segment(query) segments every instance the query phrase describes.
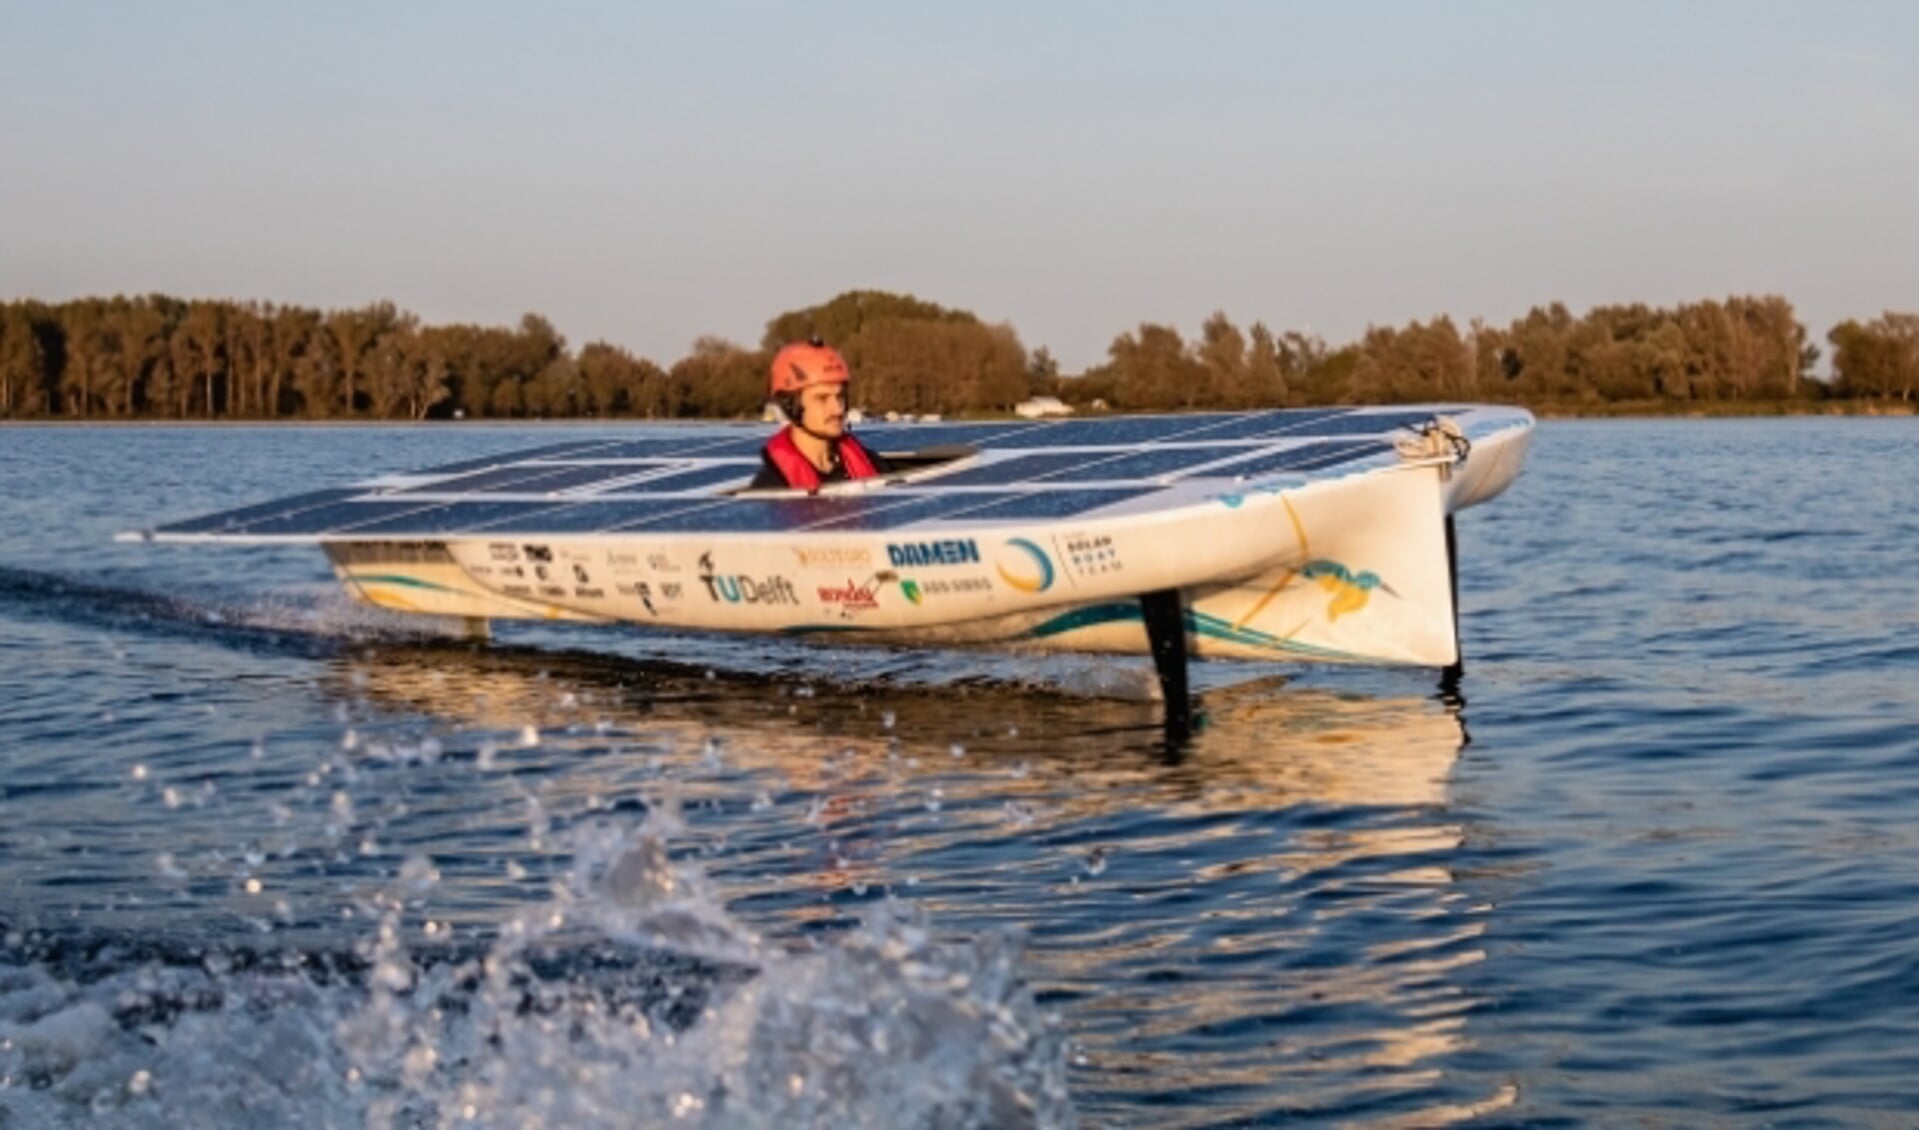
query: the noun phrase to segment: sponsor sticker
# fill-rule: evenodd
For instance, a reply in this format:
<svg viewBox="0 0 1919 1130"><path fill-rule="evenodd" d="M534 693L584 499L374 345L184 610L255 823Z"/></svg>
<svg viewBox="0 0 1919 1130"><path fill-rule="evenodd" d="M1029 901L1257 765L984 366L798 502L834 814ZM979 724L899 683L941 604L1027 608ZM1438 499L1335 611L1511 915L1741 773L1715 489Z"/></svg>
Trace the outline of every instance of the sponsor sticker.
<svg viewBox="0 0 1919 1130"><path fill-rule="evenodd" d="M1110 535L1072 535L1055 539L1055 544L1063 560L1074 573L1081 576L1096 576L1124 572L1124 565Z"/></svg>
<svg viewBox="0 0 1919 1130"><path fill-rule="evenodd" d="M775 575L758 579L746 574L734 575L703 575L699 577L712 601L734 604L798 604L799 600L792 584L786 578Z"/></svg>
<svg viewBox="0 0 1919 1130"><path fill-rule="evenodd" d="M843 616L878 608L879 588L874 582L859 583L849 579L842 585L820 585L817 590L819 600L830 608L837 608Z"/></svg>
<svg viewBox="0 0 1919 1130"><path fill-rule="evenodd" d="M873 552L866 547L840 547L812 548L790 547L798 565L805 568L858 570L867 568L872 564Z"/></svg>
<svg viewBox="0 0 1919 1130"><path fill-rule="evenodd" d="M982 576L957 578L937 578L916 582L923 594L929 596L976 594L990 592L993 586L990 578Z"/></svg>
<svg viewBox="0 0 1919 1130"><path fill-rule="evenodd" d="M701 554L699 578L709 597L714 603L745 604L786 604L797 605L799 601L796 590L788 579L778 574L758 577L747 574L723 574L716 571L710 551Z"/></svg>
<svg viewBox="0 0 1919 1130"><path fill-rule="evenodd" d="M926 542L887 543L886 548L890 564L896 568L920 568L980 564L981 559L976 541L972 539L946 539Z"/></svg>
<svg viewBox="0 0 1919 1130"><path fill-rule="evenodd" d="M1044 549L1030 540L1023 538L1013 538L1007 540L995 556L995 569L1000 580L1015 590L1030 594L1043 593L1052 587L1056 579L1056 570L1052 559Z"/></svg>
<svg viewBox="0 0 1919 1130"><path fill-rule="evenodd" d="M615 589L622 595L638 599L650 615L658 616L657 610L653 602L651 586L646 582L618 582Z"/></svg>

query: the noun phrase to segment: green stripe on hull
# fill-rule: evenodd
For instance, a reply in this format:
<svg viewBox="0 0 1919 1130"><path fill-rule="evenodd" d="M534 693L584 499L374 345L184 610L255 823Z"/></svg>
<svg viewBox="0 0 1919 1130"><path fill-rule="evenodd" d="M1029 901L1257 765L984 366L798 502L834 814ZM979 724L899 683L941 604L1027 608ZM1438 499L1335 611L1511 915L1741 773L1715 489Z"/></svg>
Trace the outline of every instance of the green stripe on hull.
<svg viewBox="0 0 1919 1130"><path fill-rule="evenodd" d="M348 574L356 584L383 584L446 593L459 596L475 596L471 591L458 589L404 575L384 574Z"/></svg>
<svg viewBox="0 0 1919 1130"><path fill-rule="evenodd" d="M1349 652L1300 643L1250 629L1236 628L1226 620L1185 607L1183 611L1187 629L1200 636L1288 655L1366 662L1378 662ZM1083 629L1117 623L1142 623L1143 617L1137 601L1094 605L1073 610L1037 625L1024 634L1024 638L1042 639Z"/></svg>

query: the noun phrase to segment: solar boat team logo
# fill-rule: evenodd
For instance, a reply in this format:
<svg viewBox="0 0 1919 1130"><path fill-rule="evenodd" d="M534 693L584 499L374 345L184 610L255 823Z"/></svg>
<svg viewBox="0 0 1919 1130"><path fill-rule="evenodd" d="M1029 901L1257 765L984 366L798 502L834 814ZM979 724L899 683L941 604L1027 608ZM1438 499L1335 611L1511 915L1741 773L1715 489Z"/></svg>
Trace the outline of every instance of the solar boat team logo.
<svg viewBox="0 0 1919 1130"><path fill-rule="evenodd" d="M1059 551L1061 559L1076 576L1095 576L1124 571L1124 563L1110 535L1075 534L1055 539L1055 546Z"/></svg>
<svg viewBox="0 0 1919 1130"><path fill-rule="evenodd" d="M1009 586L1019 591L1031 594L1042 593L1051 588L1056 578L1056 570L1051 558L1044 549L1029 539L1013 538L1007 540L1004 547L995 557L995 569L1000 579Z"/></svg>
<svg viewBox="0 0 1919 1130"><path fill-rule="evenodd" d="M719 574L714 567L711 550L700 555L698 576L712 601L733 604L798 604L799 600L792 583L783 576L773 575L757 579L749 574Z"/></svg>

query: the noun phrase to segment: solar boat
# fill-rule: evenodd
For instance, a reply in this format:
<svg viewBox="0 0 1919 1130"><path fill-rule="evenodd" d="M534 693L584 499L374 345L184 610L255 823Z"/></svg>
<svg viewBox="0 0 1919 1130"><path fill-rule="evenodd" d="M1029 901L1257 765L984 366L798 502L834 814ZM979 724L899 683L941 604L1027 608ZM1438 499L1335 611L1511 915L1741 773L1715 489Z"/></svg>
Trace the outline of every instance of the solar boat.
<svg viewBox="0 0 1919 1130"><path fill-rule="evenodd" d="M495 618L622 623L664 628L831 636L848 642L1152 654L1172 709L1185 702L1187 657L1452 666L1459 661L1453 514L1499 495L1519 474L1535 421L1524 409L1477 405L1424 405L993 422L883 425L859 429L862 442L894 463L895 473L807 492L746 490L759 465L766 428L727 424L636 426L615 438L582 439L360 481L120 536L162 543L317 544L351 595L388 610L465 619L477 632Z"/></svg>

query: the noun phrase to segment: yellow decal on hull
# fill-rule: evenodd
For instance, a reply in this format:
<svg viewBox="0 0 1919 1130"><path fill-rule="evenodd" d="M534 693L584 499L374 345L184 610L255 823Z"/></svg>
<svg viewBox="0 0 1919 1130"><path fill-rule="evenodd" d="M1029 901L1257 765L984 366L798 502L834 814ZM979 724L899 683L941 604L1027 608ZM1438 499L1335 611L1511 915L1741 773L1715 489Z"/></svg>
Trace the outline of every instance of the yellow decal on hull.
<svg viewBox="0 0 1919 1130"><path fill-rule="evenodd" d="M409 601L389 591L383 587L361 585L360 589L363 596L370 602L378 606L398 611L413 612L421 612L420 608Z"/></svg>
<svg viewBox="0 0 1919 1130"><path fill-rule="evenodd" d="M1288 585L1297 574L1297 570L1289 569L1282 576L1233 626L1234 630L1243 629L1246 624L1258 616L1280 591ZM1286 510L1294 529L1302 558L1309 553L1307 537L1303 524L1290 500L1281 494L1280 501Z"/></svg>

